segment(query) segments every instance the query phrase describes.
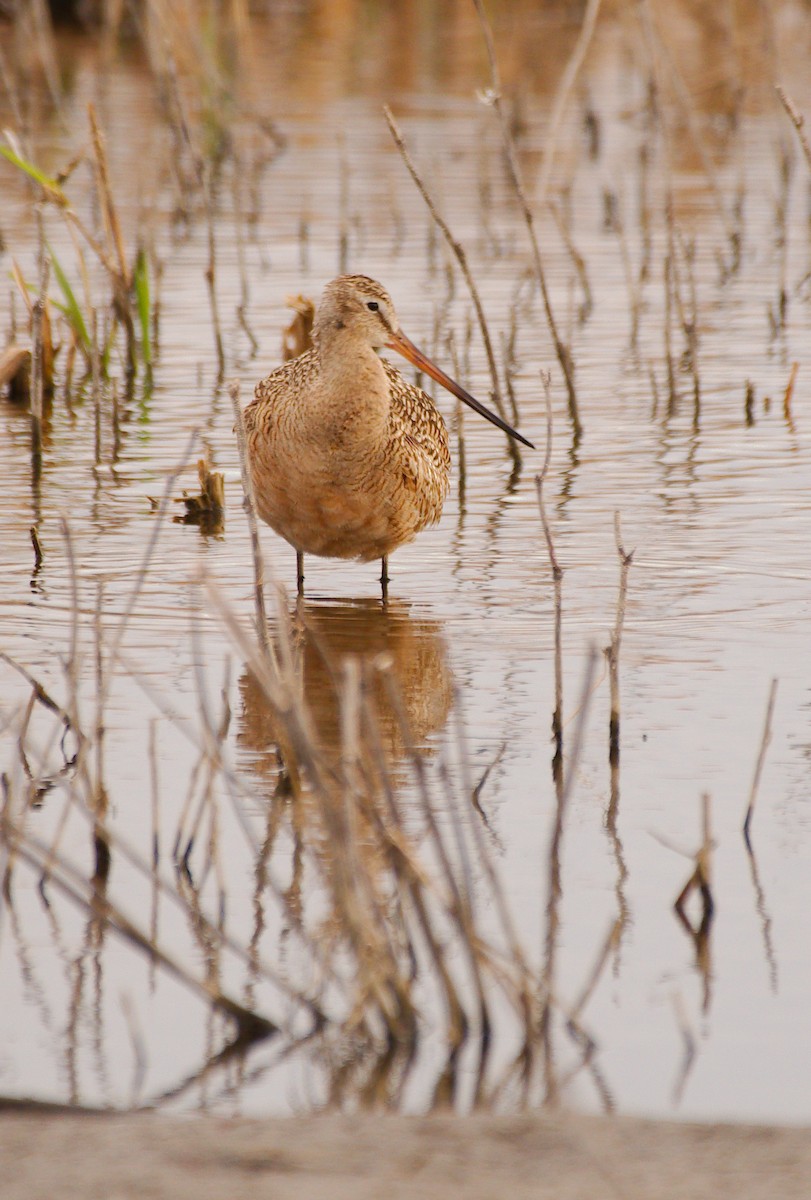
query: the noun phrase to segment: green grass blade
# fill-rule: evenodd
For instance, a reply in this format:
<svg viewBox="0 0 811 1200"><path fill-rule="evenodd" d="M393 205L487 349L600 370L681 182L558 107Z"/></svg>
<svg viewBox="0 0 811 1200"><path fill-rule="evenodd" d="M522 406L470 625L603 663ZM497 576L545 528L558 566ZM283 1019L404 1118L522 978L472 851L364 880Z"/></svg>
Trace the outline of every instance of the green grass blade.
<svg viewBox="0 0 811 1200"><path fill-rule="evenodd" d="M143 359L146 366L150 367L152 363L152 355L150 325L150 287L147 256L144 248L139 248L136 259L133 280L139 317Z"/></svg>
<svg viewBox="0 0 811 1200"><path fill-rule="evenodd" d="M64 306L60 306L66 317L73 331L78 338L85 353L89 356L91 352L91 343L86 324L82 313L68 279L51 246L48 243L47 247L53 266L54 274L65 301Z"/></svg>
<svg viewBox="0 0 811 1200"><path fill-rule="evenodd" d="M23 159L7 146L0 146L0 154L34 180L45 190L49 197L62 207L67 207L69 203L68 199L61 187L56 181L27 160Z"/></svg>

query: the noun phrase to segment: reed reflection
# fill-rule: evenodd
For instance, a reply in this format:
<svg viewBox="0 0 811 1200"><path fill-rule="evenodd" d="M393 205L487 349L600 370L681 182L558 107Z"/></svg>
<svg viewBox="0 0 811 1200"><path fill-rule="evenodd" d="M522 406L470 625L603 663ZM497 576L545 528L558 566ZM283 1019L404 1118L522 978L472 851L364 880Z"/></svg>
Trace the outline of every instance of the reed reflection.
<svg viewBox="0 0 811 1200"><path fill-rule="evenodd" d="M302 691L322 753L330 763L337 765L341 755L341 665L349 658L369 660L383 653L388 656L402 696L412 736L417 747L424 748L426 739L445 725L452 701L452 679L447 659L442 622L414 614L408 604L394 601L384 606L372 599L341 603L300 601L291 613L294 643L297 651ZM238 745L253 753L254 769L258 775L274 775L278 769L276 752L277 732L275 717L250 670L246 669L238 682L242 707L239 722ZM380 733L389 769L394 773L405 754L401 728L380 677L374 672L369 682L379 720Z"/></svg>

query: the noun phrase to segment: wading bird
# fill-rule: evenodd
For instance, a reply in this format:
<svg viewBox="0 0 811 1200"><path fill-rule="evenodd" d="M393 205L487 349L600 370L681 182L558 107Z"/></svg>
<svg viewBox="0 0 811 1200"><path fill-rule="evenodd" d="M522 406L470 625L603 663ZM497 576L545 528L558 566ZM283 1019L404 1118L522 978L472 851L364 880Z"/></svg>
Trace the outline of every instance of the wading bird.
<svg viewBox="0 0 811 1200"><path fill-rule="evenodd" d="M368 561L382 559L381 585L386 597L389 553L438 521L449 490L450 460L447 428L432 399L376 353L392 348L506 433L534 449L533 445L446 375L402 333L390 296L380 284L362 275L343 275L328 283L316 312L312 348L275 370L256 385L255 394L244 413L250 469L259 515L296 550L298 591L303 592L303 554Z"/></svg>

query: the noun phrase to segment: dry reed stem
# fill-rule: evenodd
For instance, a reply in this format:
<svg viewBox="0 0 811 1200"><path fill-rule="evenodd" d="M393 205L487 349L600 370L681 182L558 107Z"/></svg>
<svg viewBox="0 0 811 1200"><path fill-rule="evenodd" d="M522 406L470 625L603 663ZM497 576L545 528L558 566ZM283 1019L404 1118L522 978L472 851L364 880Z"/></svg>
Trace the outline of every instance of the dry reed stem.
<svg viewBox="0 0 811 1200"><path fill-rule="evenodd" d="M237 446L239 455L241 478L244 496L243 505L248 523L252 555L254 582L255 625L260 646L266 655L270 652L270 641L268 631L264 589L265 566L259 536L254 490L248 460L247 442L242 409L240 402L240 389L239 380L234 380L228 386L234 412Z"/></svg>
<svg viewBox="0 0 811 1200"><path fill-rule="evenodd" d="M546 511L543 489L546 482L551 461L552 439L552 414L550 377L548 372L541 372L546 408L546 441L543 465L535 480L541 523L552 572L554 599L554 647L555 703L552 719L552 731L555 749L553 758L554 770L562 770L563 738L563 680L562 657L562 586L563 570L558 561L551 529Z"/></svg>
<svg viewBox="0 0 811 1200"><path fill-rule="evenodd" d="M743 827L743 834L747 849L751 855L752 851L750 836L751 823L753 818L756 799L768 746L771 740L771 728L778 683L775 677L771 682L765 717L763 732L757 758Z"/></svg>
<svg viewBox="0 0 811 1200"><path fill-rule="evenodd" d="M430 915L430 902L431 882L414 854L414 847L404 828L402 813L398 808L383 747L377 715L368 699L363 711L364 729L382 785L387 817L385 821L376 805L369 805L369 817L375 824L401 896L400 905L406 901L413 906L419 930L424 940L440 983L446 1006L448 1039L452 1048L461 1046L467 1034L468 1020L457 990L445 961L444 946L440 936L434 930Z"/></svg>
<svg viewBox="0 0 811 1200"><path fill-rule="evenodd" d="M713 845L710 826L710 798L708 793L703 793L701 798L702 806L702 843L695 857L694 869L673 905L680 919L697 941L708 933L714 910L711 882L711 854ZM695 889L701 893L702 903L702 918L699 926L693 926L686 914L685 905L690 895Z"/></svg>
<svg viewBox="0 0 811 1200"><path fill-rule="evenodd" d="M407 755L413 769L418 786L420 805L440 866L440 877L450 894L448 911L459 935L468 965L477 1000L480 1044L482 1057L486 1056L491 1041L492 1022L486 998L485 973L495 969L495 961L476 930L470 900L470 884L465 878L469 871L465 864L468 857L459 840L458 815L455 811L453 797L448 795L450 815L454 822L458 851L463 871L462 882L458 881L431 799L423 762L413 743L407 716L389 666L383 661L380 666L392 708L397 718ZM513 993L513 1002L520 1012L525 1006ZM486 850L479 840L479 848ZM495 895L500 907L497 889Z"/></svg>
<svg viewBox="0 0 811 1200"><path fill-rule="evenodd" d="M784 419L789 426L792 426L793 422L792 408L791 408L797 374L799 369L799 361L793 361L791 368L789 378L785 391L783 399L783 413Z"/></svg>
<svg viewBox="0 0 811 1200"><path fill-rule="evenodd" d="M575 46L568 60L556 90L545 140L537 194L538 203L542 204L547 200L553 165L563 118L571 93L586 56L596 26L601 0L588 0ZM483 0L475 0L481 21L485 21Z"/></svg>
<svg viewBox="0 0 811 1200"><path fill-rule="evenodd" d="M808 166L811 168L811 147L805 129L805 118L791 98L780 84L775 84L775 90L785 110L795 129Z"/></svg>
<svg viewBox="0 0 811 1200"><path fill-rule="evenodd" d="M491 397L499 416L506 422L506 416L490 334L479 293L468 264L464 248L453 236L447 224L439 212L409 153L402 133L389 107L384 104L383 111L395 144L413 181L424 200L433 220L442 233L448 246L456 258L468 288L476 313L488 363L491 380ZM509 435L505 435L508 452L515 463L521 463L521 454L517 444Z"/></svg>
<svg viewBox="0 0 811 1200"><path fill-rule="evenodd" d="M547 884L546 922L543 963L541 975L544 995L540 1021L540 1037L544 1059L545 1081L545 1104L555 1104L558 1098L560 1083L555 1068L552 1037L552 1018L557 941L560 918L559 906L562 895L561 866L561 854L564 825L582 747L597 658L595 650L590 648L581 686L581 697L574 730L569 768L564 779L561 762L554 774L557 803L554 822L549 842Z"/></svg>
<svg viewBox="0 0 811 1200"><path fill-rule="evenodd" d="M593 299L585 260L574 244L571 234L558 204L552 200L548 200L547 206L553 217L560 236L573 264L583 295L583 300L578 312L578 319L580 323L585 322L591 314L593 307Z"/></svg>
<svg viewBox="0 0 811 1200"><path fill-rule="evenodd" d="M134 373L137 366L136 340L131 298L132 272L128 263L121 229L109 179L105 140L98 124L94 106L91 102L88 109L94 152L97 186L108 252L105 258L113 285L114 312L124 326L127 342L128 371Z"/></svg>
<svg viewBox="0 0 811 1200"><path fill-rule="evenodd" d="M38 573L42 565L44 557L44 550L39 535L38 529L36 525L30 526L30 535L35 557L33 572L34 576Z"/></svg>
<svg viewBox="0 0 811 1200"><path fill-rule="evenodd" d="M651 0L644 0L641 9L643 27L650 57L651 68L659 96L663 92L660 65L660 58L666 63L674 86L673 91L684 118L694 146L700 158L704 174L715 203L717 212L732 252L732 271L736 270L740 262L741 230L730 219L715 169L697 121L694 104L665 40L660 34L653 19ZM669 131L664 119L665 107L657 104L657 113L663 133L669 138Z"/></svg>
<svg viewBox="0 0 811 1200"><path fill-rule="evenodd" d="M565 346L559 334L551 304L537 238L532 211L527 200L509 121L503 107L500 75L491 29L481 0L474 0L485 42L491 72L491 87L486 99L494 106L498 118L511 181L526 224L532 250L535 273L539 285L549 328L566 384L570 417L576 441L581 438L583 430L579 414L574 378L574 366L569 348Z"/></svg>
<svg viewBox="0 0 811 1200"><path fill-rule="evenodd" d="M232 186L237 261L240 283L240 300L237 306L237 318L247 337L251 348L251 357L257 355L259 344L249 324L247 314L250 298L250 292L247 274L245 256L244 216L242 200L243 178L243 166L240 159L235 152L233 165Z"/></svg>
<svg viewBox="0 0 811 1200"><path fill-rule="evenodd" d="M32 358L31 363L31 442L32 476L35 485L39 484L42 468L42 427L44 394L48 385L52 386L52 379L45 378L50 364L52 373L52 353L49 346L50 338L49 323L47 313L47 293L49 273L49 264L46 256L42 209L39 204L36 209L38 237L38 294L31 307Z"/></svg>
<svg viewBox="0 0 811 1200"><path fill-rule="evenodd" d="M620 703L619 666L620 648L626 607L628 575L634 552L626 552L622 544L619 513L615 511L614 518L615 543L620 562L620 575L615 622L606 651L608 661L610 694L609 745L609 760L612 766L618 764L620 751Z"/></svg>
<svg viewBox="0 0 811 1200"><path fill-rule="evenodd" d="M202 155L194 143L186 113L175 60L170 49L167 53L167 74L176 112L179 132L191 158L198 186L201 191L206 219L208 250L208 262L204 273L207 287L218 365L218 379L222 379L225 369L225 358L216 288L216 244L210 171Z"/></svg>
<svg viewBox="0 0 811 1200"><path fill-rule="evenodd" d="M91 129L99 193L106 237L117 259L119 277L124 288L129 290L132 280L119 220L110 185L105 142L98 123L94 106L91 102L88 106L88 113Z"/></svg>

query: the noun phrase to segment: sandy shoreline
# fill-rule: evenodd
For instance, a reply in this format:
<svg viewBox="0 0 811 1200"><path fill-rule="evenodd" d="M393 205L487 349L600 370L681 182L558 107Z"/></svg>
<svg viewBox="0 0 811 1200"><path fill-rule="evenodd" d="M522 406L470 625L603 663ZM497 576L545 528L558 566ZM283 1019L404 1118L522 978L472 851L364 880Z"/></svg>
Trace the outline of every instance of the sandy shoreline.
<svg viewBox="0 0 811 1200"><path fill-rule="evenodd" d="M559 1114L518 1117L469 1117L325 1116L278 1120L179 1119L153 1115L87 1116L5 1111L0 1117L0 1197L4 1200L115 1200L173 1198L180 1200L222 1200L243 1197L279 1200L443 1200L453 1197L477 1200L706 1200L729 1196L739 1200L806 1200L811 1194L811 1132L806 1128L684 1124Z"/></svg>

